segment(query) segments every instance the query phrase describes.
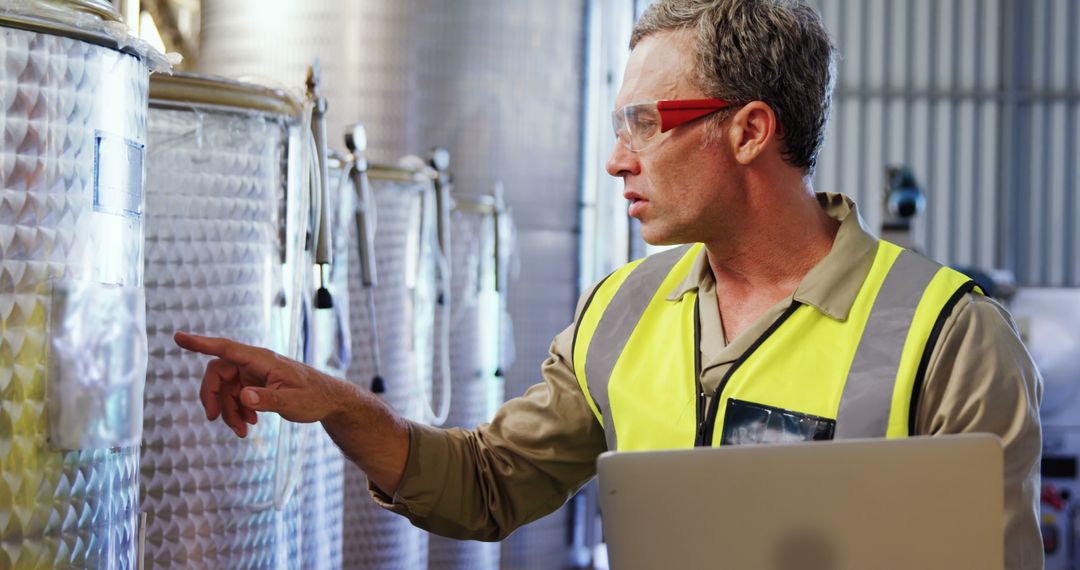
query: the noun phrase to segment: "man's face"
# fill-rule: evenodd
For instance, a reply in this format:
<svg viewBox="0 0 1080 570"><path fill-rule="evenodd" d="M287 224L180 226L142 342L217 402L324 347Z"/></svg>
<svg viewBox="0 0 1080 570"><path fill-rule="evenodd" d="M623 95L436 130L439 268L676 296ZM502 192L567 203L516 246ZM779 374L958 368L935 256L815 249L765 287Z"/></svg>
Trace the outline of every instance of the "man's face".
<svg viewBox="0 0 1080 570"><path fill-rule="evenodd" d="M721 143L706 144L705 119L700 119L659 135L658 142L641 151L632 152L617 141L606 166L608 173L624 179L624 197L630 202L628 214L641 221L641 236L649 243L660 245L709 241L723 226L724 203L731 204L730 196L735 186L730 174L732 159L724 156ZM621 88L615 103L616 108L664 99L699 99L708 97L690 82L693 71L693 38L685 32L661 32L641 40L630 54Z"/></svg>

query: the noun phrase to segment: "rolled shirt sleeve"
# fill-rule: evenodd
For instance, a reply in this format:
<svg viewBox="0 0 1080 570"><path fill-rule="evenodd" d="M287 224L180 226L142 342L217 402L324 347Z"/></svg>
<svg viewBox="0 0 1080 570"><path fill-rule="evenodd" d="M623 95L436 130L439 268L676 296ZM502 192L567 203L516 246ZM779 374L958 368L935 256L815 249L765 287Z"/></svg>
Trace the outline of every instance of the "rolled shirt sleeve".
<svg viewBox="0 0 1080 570"><path fill-rule="evenodd" d="M1042 380L1007 311L994 301L982 296L970 295L961 300L942 330L942 335L932 353L925 382L916 412L916 434L924 435L984 432L1000 435L1004 444L1004 470L1005 548L1006 568L1011 570L1043 568L1042 542L1037 515L1040 497L1041 428L1039 410L1042 393Z"/></svg>
<svg viewBox="0 0 1080 570"><path fill-rule="evenodd" d="M380 506L407 517L414 525L437 534L459 539L502 540L516 528L556 510L595 474L596 457L607 449L603 431L586 402L570 364L574 327L569 327L556 336L542 368L542 382L531 387L523 396L510 400L500 408L492 421L473 430L434 428L413 422L409 425L411 440L405 472L395 497L389 497L373 486L369 489Z"/></svg>

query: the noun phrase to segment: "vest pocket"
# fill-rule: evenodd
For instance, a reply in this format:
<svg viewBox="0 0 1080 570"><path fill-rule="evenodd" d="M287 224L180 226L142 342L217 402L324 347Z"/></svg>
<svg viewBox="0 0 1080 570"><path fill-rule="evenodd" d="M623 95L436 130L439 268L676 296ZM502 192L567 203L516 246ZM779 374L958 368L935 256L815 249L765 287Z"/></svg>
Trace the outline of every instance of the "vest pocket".
<svg viewBox="0 0 1080 570"><path fill-rule="evenodd" d="M779 443L831 440L835 432L836 420L731 398L727 402L720 445L733 445Z"/></svg>

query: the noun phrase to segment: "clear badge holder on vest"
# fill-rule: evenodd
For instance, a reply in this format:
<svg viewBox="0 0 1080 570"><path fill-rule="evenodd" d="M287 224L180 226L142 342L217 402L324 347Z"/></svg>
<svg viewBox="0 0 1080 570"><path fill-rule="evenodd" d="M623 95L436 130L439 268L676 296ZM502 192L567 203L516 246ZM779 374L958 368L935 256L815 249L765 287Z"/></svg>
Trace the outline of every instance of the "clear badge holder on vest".
<svg viewBox="0 0 1080 570"><path fill-rule="evenodd" d="M750 402L743 401L732 398L728 400L720 445L766 444L771 443L792 443L810 441L832 440L835 429L835 420Z"/></svg>

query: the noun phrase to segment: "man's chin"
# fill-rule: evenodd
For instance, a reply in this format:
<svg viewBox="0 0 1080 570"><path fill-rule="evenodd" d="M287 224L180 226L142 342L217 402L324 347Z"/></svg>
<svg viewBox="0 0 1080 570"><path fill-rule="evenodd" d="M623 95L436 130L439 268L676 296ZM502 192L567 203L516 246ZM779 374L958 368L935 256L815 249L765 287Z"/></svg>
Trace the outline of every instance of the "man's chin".
<svg viewBox="0 0 1080 570"><path fill-rule="evenodd" d="M688 243L692 243L692 240L685 239L681 237L662 232L651 231L643 225L639 233L643 241L650 246L659 247L682 245Z"/></svg>

